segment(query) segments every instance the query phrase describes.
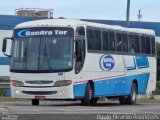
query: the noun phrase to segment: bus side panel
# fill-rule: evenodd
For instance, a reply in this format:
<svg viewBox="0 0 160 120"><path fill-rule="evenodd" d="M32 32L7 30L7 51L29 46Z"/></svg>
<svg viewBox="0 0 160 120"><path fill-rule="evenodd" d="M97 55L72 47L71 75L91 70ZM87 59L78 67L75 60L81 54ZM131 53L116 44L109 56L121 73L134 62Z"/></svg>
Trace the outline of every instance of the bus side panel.
<svg viewBox="0 0 160 120"><path fill-rule="evenodd" d="M83 98L85 94L86 80L92 80L94 83L95 96L97 97L104 96L114 96L129 95L131 91L131 87L133 82L133 80L137 81L138 87L138 94L140 94L145 93L149 91L153 91L155 88L156 76L155 71L156 69L152 66L155 66L156 62L156 60L154 61L155 58L151 57L141 56L130 56L112 55L113 59L115 60L115 64L112 70L102 70L99 65L98 61L99 61L102 55L97 54L96 58L94 54L88 54L88 58L85 63L82 76L83 78L83 83L81 82L82 83L77 82L80 80L76 80L76 84L74 84L74 96L78 98L78 97ZM92 58L92 61L89 60Z"/></svg>
<svg viewBox="0 0 160 120"><path fill-rule="evenodd" d="M98 81L94 82L95 90L95 96L100 96L109 95L113 95L115 91L115 84L113 79L109 79L111 80L106 80Z"/></svg>
<svg viewBox="0 0 160 120"><path fill-rule="evenodd" d="M127 79L126 83L127 81L127 86L129 86L125 89L128 89L125 91L128 91L129 94L131 90L131 86L133 82L133 80L137 81L138 87L138 94L141 94L146 92L149 79L150 74L148 73L141 73L143 74L139 74L128 76Z"/></svg>
<svg viewBox="0 0 160 120"><path fill-rule="evenodd" d="M148 57L149 64L150 66L149 65L150 71L149 69L150 75L149 79L146 93L149 93L155 90L156 88L157 77L156 79L157 75L157 70L156 72L157 68L157 61L156 57Z"/></svg>
<svg viewBox="0 0 160 120"><path fill-rule="evenodd" d="M86 83L77 83L79 84L74 84L73 89L75 99L76 98L84 98L85 93Z"/></svg>
<svg viewBox="0 0 160 120"><path fill-rule="evenodd" d="M133 80L137 80L138 86L138 94L148 93L154 90L155 90L156 76L156 58L154 57L139 56L135 56L134 61L135 59L135 67L136 65L135 69L127 69L126 74L126 75L131 77L127 78L127 79L131 79L127 81ZM129 61L129 59L127 59L124 61ZM131 55L130 57L132 57ZM130 83L129 84L130 86Z"/></svg>
<svg viewBox="0 0 160 120"><path fill-rule="evenodd" d="M127 76L110 79L107 79L94 82L95 88L95 96L114 96L125 95L129 95L131 90L131 85L132 87L133 80L137 80L138 86L138 93L145 93L146 91L149 78L149 73L143 73L145 74L140 74Z"/></svg>

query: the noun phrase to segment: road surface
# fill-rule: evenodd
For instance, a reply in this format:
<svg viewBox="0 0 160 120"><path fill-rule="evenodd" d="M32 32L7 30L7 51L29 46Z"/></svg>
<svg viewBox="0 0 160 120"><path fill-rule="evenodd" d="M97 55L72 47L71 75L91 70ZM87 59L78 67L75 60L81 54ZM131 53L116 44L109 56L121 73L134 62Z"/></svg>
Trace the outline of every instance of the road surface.
<svg viewBox="0 0 160 120"><path fill-rule="evenodd" d="M30 101L15 101L13 102L0 102L0 111L1 115L2 115L6 114L11 116L9 117L17 117L18 120L20 119L31 120L38 120L36 119L42 120L46 120L71 119L76 120L76 119L80 120L89 119L87 120L94 119L104 119L105 116L105 119L115 119L116 117L120 119L121 116L125 118L127 117L121 115L127 115L128 119L133 117L139 119L140 119L139 116L134 116L137 115L141 115L142 118L148 115L149 119L154 118L160 119L160 103L156 102L157 103L138 103L135 105L121 105L117 102L103 103L98 103L98 105L94 106L81 106L79 101L41 101L39 106L32 106ZM117 116L115 115L119 115L119 117Z"/></svg>

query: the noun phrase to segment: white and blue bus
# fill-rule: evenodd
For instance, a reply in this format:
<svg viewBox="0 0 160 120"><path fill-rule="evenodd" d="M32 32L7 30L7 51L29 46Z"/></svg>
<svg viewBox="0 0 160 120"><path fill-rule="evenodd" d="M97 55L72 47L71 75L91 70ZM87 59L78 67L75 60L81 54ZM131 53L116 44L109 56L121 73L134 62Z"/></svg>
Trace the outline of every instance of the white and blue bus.
<svg viewBox="0 0 160 120"><path fill-rule="evenodd" d="M119 98L120 104L135 104L137 96L137 94L142 94L149 93L155 90L156 84L156 72L157 66L155 42L155 32L152 30L130 28L126 28L119 26L115 26L86 22L78 20L62 19L51 19L49 20L40 20L22 23L15 27L12 38L4 38L3 43L3 48L2 50L5 55L10 57L10 76L11 94L13 98L26 98L32 100L32 105L39 105L39 100L44 99L72 99L81 100L82 105L93 105L97 103L98 98L102 97L111 98ZM7 45L7 41L12 40L11 53L6 53Z"/></svg>

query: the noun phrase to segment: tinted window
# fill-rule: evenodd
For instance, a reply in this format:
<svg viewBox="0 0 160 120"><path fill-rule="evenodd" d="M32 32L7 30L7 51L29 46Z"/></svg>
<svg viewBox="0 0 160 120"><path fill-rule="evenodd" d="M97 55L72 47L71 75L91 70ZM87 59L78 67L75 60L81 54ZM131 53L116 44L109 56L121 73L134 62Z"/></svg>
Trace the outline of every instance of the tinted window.
<svg viewBox="0 0 160 120"><path fill-rule="evenodd" d="M87 32L87 37L88 45L88 49L93 50L101 50L102 46L101 48L101 33L100 29L94 29L96 30L90 29L88 29Z"/></svg>
<svg viewBox="0 0 160 120"><path fill-rule="evenodd" d="M95 48L93 49L97 50L101 50L101 31L97 29L95 29L94 32L94 42L95 46L94 44Z"/></svg>
<svg viewBox="0 0 160 120"><path fill-rule="evenodd" d="M151 52L150 40L150 36L141 36L141 53L148 54L152 53Z"/></svg>
<svg viewBox="0 0 160 120"><path fill-rule="evenodd" d="M115 51L115 33L111 31L104 31L102 32L103 42L103 50L106 51Z"/></svg>
<svg viewBox="0 0 160 120"><path fill-rule="evenodd" d="M152 54L155 54L155 38L153 36L151 39L152 50Z"/></svg>
<svg viewBox="0 0 160 120"><path fill-rule="evenodd" d="M149 36L147 37L146 38L146 52L147 54L151 54L151 49L150 36Z"/></svg>
<svg viewBox="0 0 160 120"><path fill-rule="evenodd" d="M76 28L76 35L80 35L85 36L85 31L84 27L80 27L82 26Z"/></svg>
<svg viewBox="0 0 160 120"><path fill-rule="evenodd" d="M102 34L103 46L103 50L108 51L109 49L109 43L108 40L109 42L108 37L108 32L107 31L103 31Z"/></svg>
<svg viewBox="0 0 160 120"><path fill-rule="evenodd" d="M128 50L128 46L127 33L116 33L116 50L122 52L127 52Z"/></svg>
<svg viewBox="0 0 160 120"><path fill-rule="evenodd" d="M87 37L88 45L88 49L89 49L93 50L94 48L94 33L93 29L87 29Z"/></svg>
<svg viewBox="0 0 160 120"><path fill-rule="evenodd" d="M140 48L139 39L139 35L129 35L129 52L132 53L140 53Z"/></svg>
<svg viewBox="0 0 160 120"><path fill-rule="evenodd" d="M108 33L108 46L109 44L108 48L109 46L108 50L111 51L115 51L115 33L111 31Z"/></svg>

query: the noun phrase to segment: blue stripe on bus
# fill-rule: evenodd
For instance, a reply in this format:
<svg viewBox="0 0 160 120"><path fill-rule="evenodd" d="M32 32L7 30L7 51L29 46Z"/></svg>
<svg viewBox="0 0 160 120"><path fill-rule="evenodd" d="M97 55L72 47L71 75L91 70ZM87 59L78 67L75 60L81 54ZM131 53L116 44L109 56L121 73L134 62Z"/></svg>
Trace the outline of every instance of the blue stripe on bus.
<svg viewBox="0 0 160 120"><path fill-rule="evenodd" d="M129 76L125 76L116 78L112 78L96 81L94 82L95 90L95 96L99 97L102 96L112 96L125 95L129 95L131 90L131 86L134 79L136 79L138 83L138 93L140 94L145 93L147 88L149 77L150 74L148 73L144 73L142 74L133 75ZM86 83L79 83L81 84L76 84L73 86L74 92L74 97L76 98L80 98L84 97L85 93Z"/></svg>
<svg viewBox="0 0 160 120"><path fill-rule="evenodd" d="M10 63L9 57L0 57L0 65L9 65Z"/></svg>
<svg viewBox="0 0 160 120"><path fill-rule="evenodd" d="M141 68L145 68L149 67L149 65L148 58L145 56L136 56L136 63L138 68L140 69Z"/></svg>

